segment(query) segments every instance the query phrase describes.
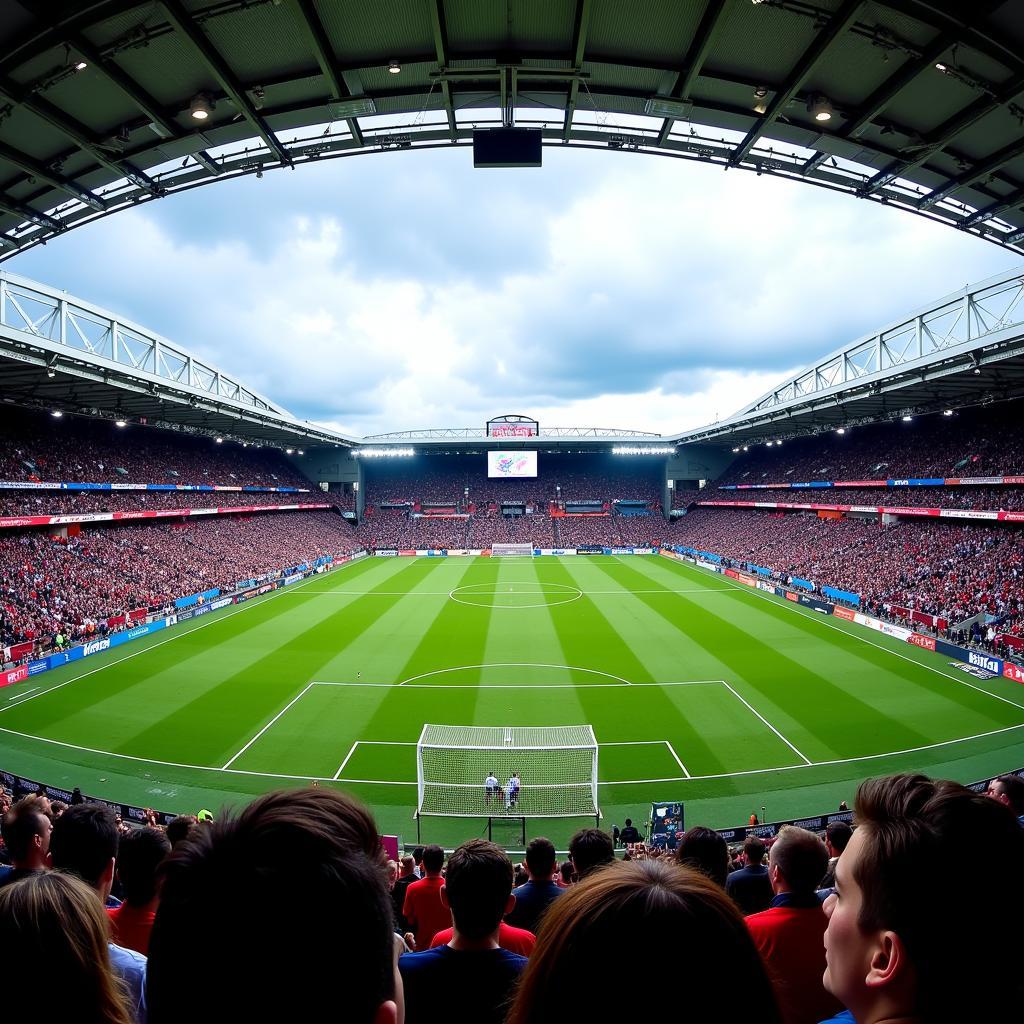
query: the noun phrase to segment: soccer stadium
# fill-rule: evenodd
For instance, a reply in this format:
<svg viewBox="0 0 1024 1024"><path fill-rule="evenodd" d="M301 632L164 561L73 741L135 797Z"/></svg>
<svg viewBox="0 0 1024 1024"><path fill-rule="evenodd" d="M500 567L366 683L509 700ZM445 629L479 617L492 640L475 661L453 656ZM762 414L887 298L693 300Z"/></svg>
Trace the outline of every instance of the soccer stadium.
<svg viewBox="0 0 1024 1024"><path fill-rule="evenodd" d="M960 934L989 937L964 955L991 963L1019 945L1020 883L995 907L997 853L1015 863L1024 807L1024 249L1024 2L693 0L625 4L604 0L344 0L98 0L89 4L0 0L0 813L0 947L30 946L15 908L44 877L76 875L117 909L148 905L154 962L109 960L100 985L111 1021L168 1018L174 992L200 985L181 950L220 957L224 934L187 931L196 893L256 892L275 872L254 851L294 808L292 844L331 865L299 882L310 919L281 917L280 934L310 934L311 967L348 962L352 993L381 966L374 941L337 940L315 905L377 922L374 898L387 901L383 943L420 958L434 933L402 882L439 878L430 850L450 853L439 923L453 926L452 950L507 949L505 928L523 922L539 943L512 1004L501 1000L527 962L507 952L469 985L481 1005L441 1018L430 962L400 961L407 1007L372 1016L396 997L388 980L354 1000L351 1019L540 1021L640 998L644 970L610 969L607 992L559 1003L577 985L555 930L506 910L478 929L487 871L525 857L515 884L562 886L558 928L601 949L586 899L619 907L618 931L647 927L626 912L627 887L649 885L730 921L749 911L728 872L765 868L763 913L814 907L812 978L783 977L749 916L756 955L746 975L746 945L720 947L736 978L688 951L696 1018L730 997L758 1001L770 1021L872 1020L875 987L848 986L820 945L831 887L869 884L840 863L847 840L876 857L876 878L920 842L901 879L929 886L929 859L974 878L954 900ZM498 404L512 348L502 345L489 411L467 424L456 395L438 394L427 426L377 412L372 433L342 428L374 404L356 383L323 406L247 351L242 310L274 281L237 295L240 335L218 352L34 272L73 241L130 218L290 170L300 190L307 165L330 165L341 188L358 161L471 160L475 174L529 175L573 148L585 162L660 157L680 179L705 166L827 197L999 254L1008 268L950 289L923 281L912 302L857 335L821 329L819 345L727 414L651 423L642 402L620 427L549 421L550 394ZM914 1021L962 1020L987 1003L952 982L954 949L931 949L941 927L915 902L900 920L917 922ZM262 922L239 917L238 964L286 979L304 953L260 944ZM115 822L122 852L98 880L74 860L103 814ZM632 380L632 364L669 356L594 339L592 357ZM267 993L264 1004L210 1000L209 1019L300 1012ZM132 862L149 842L162 890L135 900ZM248 827L253 874L214 884L219 845L241 864ZM327 366L306 353L300 312L290 351L310 389ZM918 813L924 825L885 855L880 837ZM828 304L854 323L858 294L837 288ZM666 929L646 969L675 971ZM346 815L330 853L316 816ZM587 386L565 357L565 408ZM338 355L355 382L374 353ZM385 888L374 866L379 834L393 870ZM963 837L976 829L994 844L981 860ZM878 896L880 930L901 894ZM163 832L191 816L181 848ZM154 310L173 302L152 274ZM726 858L720 879L699 846ZM845 272L823 267L811 290ZM850 262L872 260L863 238Z"/></svg>

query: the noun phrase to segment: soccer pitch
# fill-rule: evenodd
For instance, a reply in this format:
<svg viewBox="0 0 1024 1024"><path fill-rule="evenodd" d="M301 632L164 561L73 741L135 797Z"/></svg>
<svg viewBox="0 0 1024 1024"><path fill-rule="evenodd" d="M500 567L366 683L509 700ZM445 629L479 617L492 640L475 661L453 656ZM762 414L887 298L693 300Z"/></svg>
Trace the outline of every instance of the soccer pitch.
<svg viewBox="0 0 1024 1024"><path fill-rule="evenodd" d="M967 781L1024 764L1024 688L1005 679L978 680L948 665L942 657L660 556L529 558L371 558L30 681L4 692L0 706L0 767L50 783L164 810L190 812L281 786L319 784L347 788L373 807L382 830L415 838L415 744L424 724L493 726L592 725L599 745L600 802L605 825L646 818L651 800L685 800L687 824L735 825L755 812L775 819L831 810L866 776L916 769ZM423 840L452 844L484 830L484 813L477 819L423 819ZM560 843L587 820L557 819L530 825Z"/></svg>

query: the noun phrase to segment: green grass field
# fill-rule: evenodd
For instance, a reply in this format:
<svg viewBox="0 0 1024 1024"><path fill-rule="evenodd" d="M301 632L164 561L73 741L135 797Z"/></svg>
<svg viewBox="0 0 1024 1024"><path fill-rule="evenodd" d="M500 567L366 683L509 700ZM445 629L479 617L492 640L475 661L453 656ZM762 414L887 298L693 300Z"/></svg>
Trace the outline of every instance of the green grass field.
<svg viewBox="0 0 1024 1024"><path fill-rule="evenodd" d="M733 825L765 807L770 820L832 809L864 776L914 768L967 781L1024 764L1024 689L1005 679L972 679L935 655L659 556L536 558L366 559L244 605L236 606L0 692L0 767L54 784L170 811L195 811L283 785L323 784L349 789L371 805L383 830L415 838L415 743L424 723L498 726L591 724L600 745L600 798L605 824L646 817L651 799L687 801L687 824ZM481 819L423 819L423 839L450 844L483 831ZM580 820L539 821L530 831L550 834L561 846Z"/></svg>

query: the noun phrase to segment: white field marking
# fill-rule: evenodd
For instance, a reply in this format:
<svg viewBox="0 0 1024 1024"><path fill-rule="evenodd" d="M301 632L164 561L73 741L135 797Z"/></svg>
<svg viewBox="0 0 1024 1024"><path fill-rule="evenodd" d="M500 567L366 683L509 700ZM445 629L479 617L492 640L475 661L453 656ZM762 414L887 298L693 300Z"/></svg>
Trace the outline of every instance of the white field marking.
<svg viewBox="0 0 1024 1024"><path fill-rule="evenodd" d="M687 779L691 778L691 774L678 756L672 744L667 739L664 742L673 758L674 758Z"/></svg>
<svg viewBox="0 0 1024 1024"><path fill-rule="evenodd" d="M548 608L575 602L584 596L582 590L574 586L557 583L546 583L538 581L504 581L500 583L489 583L462 585L451 590L448 596L453 601L467 606L497 610ZM509 593L517 593L512 588L518 586L532 586L540 588L535 597L544 596L544 588L559 588L552 597L564 599L518 605L480 604L467 599L475 596L488 597L496 597L507 583L509 588ZM489 587L490 591L479 591L483 587ZM469 594L461 592L475 591Z"/></svg>
<svg viewBox="0 0 1024 1024"><path fill-rule="evenodd" d="M34 691L39 689L39 687L34 687L34 688L16 693L14 696L7 698L9 702L12 701L18 701L20 702L19 698L23 698Z"/></svg>
<svg viewBox="0 0 1024 1024"><path fill-rule="evenodd" d="M211 614L206 620L191 628L179 631L176 626L167 628L172 630L174 635L150 645L145 646L114 661L106 662L89 671L82 673L55 685L44 689L23 701L17 703L23 703L41 696L126 661L211 625L224 621L251 608L267 602L258 598L246 603L223 615ZM273 599L292 590L304 588L306 584L300 583L289 588L266 595L266 599ZM340 571L349 566L362 563L366 559L358 559L331 570L333 572ZM8 706L0 708L0 713L12 709Z"/></svg>
<svg viewBox="0 0 1024 1024"><path fill-rule="evenodd" d="M352 745L348 753L332 778L336 781L338 779L359 745L359 741L355 741Z"/></svg>
<svg viewBox="0 0 1024 1024"><path fill-rule="evenodd" d="M741 694L732 687L727 681L723 680L723 685L738 699L762 722L795 753L803 760L806 765L811 765L813 762L808 758L774 726L744 698Z"/></svg>
<svg viewBox="0 0 1024 1024"><path fill-rule="evenodd" d="M295 704L298 700L308 692L314 684L310 682L294 697L239 750L222 766L223 770L229 768L234 761L248 749Z"/></svg>
<svg viewBox="0 0 1024 1024"><path fill-rule="evenodd" d="M847 636L886 652L893 656L906 661L998 700L1024 710L1024 705L974 684L965 679L955 677L939 669L893 650L853 631L835 625L822 618L819 614L810 612L805 614L804 618L840 632ZM732 590L768 600L775 606L775 601L762 591L754 589L726 580Z"/></svg>
<svg viewBox="0 0 1024 1024"><path fill-rule="evenodd" d="M232 768L222 768L147 758L84 746L21 732L0 726L0 732L56 746L140 763L200 771L242 775L262 778L307 781L336 781L332 777L262 772ZM1024 728L1024 723L973 735L902 750L815 762L809 765L797 764L704 775L690 775L690 781L714 780L767 773L854 763L903 755L984 738ZM601 781L602 786L632 785L688 781L684 776L652 779ZM414 781L362 779L340 780L347 784L402 786L414 787L418 784Z"/></svg>
<svg viewBox="0 0 1024 1024"><path fill-rule="evenodd" d="M562 671L577 671L597 675L616 680L619 685L633 685L626 679L608 672L575 666L560 665L544 663L486 663L482 664L453 666L448 668L434 670L416 675L402 681L397 685L405 685L429 677L467 670L495 668L531 668L554 669Z"/></svg>
<svg viewBox="0 0 1024 1024"><path fill-rule="evenodd" d="M621 589L613 590L590 590L574 587L575 590L580 590L585 597L594 596L610 596L702 594L719 592L732 593L732 587L715 587L672 590L668 589L634 590ZM452 591L431 592L425 591L396 591L392 592L378 591L366 592L334 590L306 590L305 593L327 596L367 597L449 597ZM294 591L294 586L282 594ZM468 586L481 586L481 584Z"/></svg>
<svg viewBox="0 0 1024 1024"><path fill-rule="evenodd" d="M668 682L620 683L520 684L495 684L481 683L459 684L411 684L410 688L419 689L452 690L457 689L508 689L515 690L586 689L638 687L676 687L715 684L723 681L711 679ZM404 686L406 683L392 683L349 681L313 681L314 686L345 687L392 688Z"/></svg>

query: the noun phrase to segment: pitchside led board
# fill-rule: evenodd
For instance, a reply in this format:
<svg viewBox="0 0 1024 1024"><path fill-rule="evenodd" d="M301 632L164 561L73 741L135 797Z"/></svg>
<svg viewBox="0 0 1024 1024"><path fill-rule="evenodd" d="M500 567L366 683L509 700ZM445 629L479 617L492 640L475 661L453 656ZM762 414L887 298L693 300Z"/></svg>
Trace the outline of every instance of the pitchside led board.
<svg viewBox="0 0 1024 1024"><path fill-rule="evenodd" d="M537 451L489 451L487 455L488 477L508 479L521 478L537 478Z"/></svg>
<svg viewBox="0 0 1024 1024"><path fill-rule="evenodd" d="M650 845L666 849L675 849L684 832L684 804L680 802L656 802L652 804L651 822Z"/></svg>

